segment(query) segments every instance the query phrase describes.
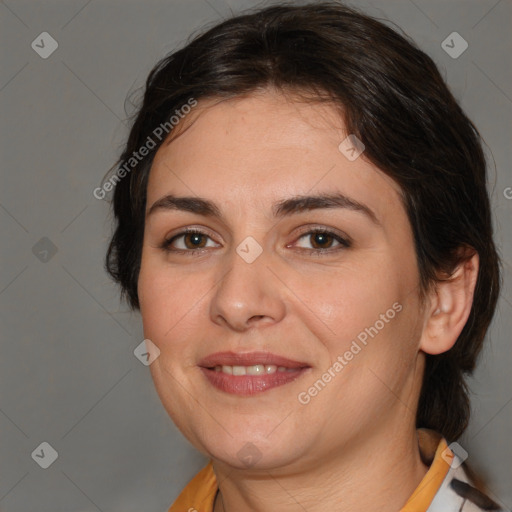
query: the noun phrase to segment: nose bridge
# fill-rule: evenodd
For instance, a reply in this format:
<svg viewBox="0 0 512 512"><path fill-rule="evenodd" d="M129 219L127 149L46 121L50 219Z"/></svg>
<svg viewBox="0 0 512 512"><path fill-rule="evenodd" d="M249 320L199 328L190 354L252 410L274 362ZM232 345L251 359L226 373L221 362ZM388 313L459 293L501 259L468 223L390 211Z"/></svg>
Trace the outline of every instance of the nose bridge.
<svg viewBox="0 0 512 512"><path fill-rule="evenodd" d="M217 285L210 306L211 317L214 322L227 324L235 330L244 330L256 323L269 323L276 322L282 319L285 309L278 283L267 267L271 264L271 258L253 238L249 237L231 251L227 264L228 270Z"/></svg>

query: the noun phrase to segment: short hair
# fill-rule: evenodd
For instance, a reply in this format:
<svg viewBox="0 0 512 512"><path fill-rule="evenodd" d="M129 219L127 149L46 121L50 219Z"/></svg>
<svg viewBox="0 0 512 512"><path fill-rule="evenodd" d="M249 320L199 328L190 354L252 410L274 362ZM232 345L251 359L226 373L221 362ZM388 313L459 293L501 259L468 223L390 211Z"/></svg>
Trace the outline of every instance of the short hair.
<svg viewBox="0 0 512 512"><path fill-rule="evenodd" d="M124 149L116 165L125 166L154 130L191 99L212 98L228 99L274 88L286 93L299 94L312 103L327 101L340 108L340 114L348 132L357 136L365 146L364 157L400 185L402 201L412 228L420 280L421 297L439 281L450 277L456 267L476 253L479 257L479 270L473 302L469 318L454 346L442 355L427 355L416 420L417 426L436 430L449 440L457 439L468 425L470 409L465 376L473 371L496 306L500 287L500 263L493 239L490 203L486 187L486 163L480 134L461 108L445 83L433 61L408 38L376 19L336 2L315 2L302 5L279 4L233 17L206 29L181 48L159 61L147 77L142 103L138 109ZM144 231L147 182L153 159L163 139L140 161L131 162L131 172L116 185L113 197L113 210L116 224L106 257L106 270L120 285L122 295L133 309L139 309L137 290Z"/></svg>

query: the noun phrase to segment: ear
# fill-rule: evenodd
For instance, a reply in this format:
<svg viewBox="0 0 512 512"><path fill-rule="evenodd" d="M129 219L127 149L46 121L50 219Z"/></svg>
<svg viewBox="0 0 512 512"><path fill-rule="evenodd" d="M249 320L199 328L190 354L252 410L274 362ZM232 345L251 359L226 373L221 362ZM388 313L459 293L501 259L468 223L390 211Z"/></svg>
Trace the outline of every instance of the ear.
<svg viewBox="0 0 512 512"><path fill-rule="evenodd" d="M474 253L471 257L460 264L448 280L438 282L430 295L429 305L426 312L425 324L420 343L420 349L426 353L434 355L448 351L452 348L461 332L469 317L473 301L473 297L478 275L479 263L478 253Z"/></svg>

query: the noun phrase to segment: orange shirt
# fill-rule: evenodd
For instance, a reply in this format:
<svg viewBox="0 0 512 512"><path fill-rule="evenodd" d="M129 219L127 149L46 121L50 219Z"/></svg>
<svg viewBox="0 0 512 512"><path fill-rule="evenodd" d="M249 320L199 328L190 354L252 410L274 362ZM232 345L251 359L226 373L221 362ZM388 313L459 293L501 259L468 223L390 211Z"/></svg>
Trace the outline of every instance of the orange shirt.
<svg viewBox="0 0 512 512"><path fill-rule="evenodd" d="M429 469L400 512L426 512L448 472L453 455L444 438L440 438L432 431L424 429L418 429L419 448L423 461L431 462ZM213 512L213 506L218 487L211 460L188 484L171 507L168 512Z"/></svg>

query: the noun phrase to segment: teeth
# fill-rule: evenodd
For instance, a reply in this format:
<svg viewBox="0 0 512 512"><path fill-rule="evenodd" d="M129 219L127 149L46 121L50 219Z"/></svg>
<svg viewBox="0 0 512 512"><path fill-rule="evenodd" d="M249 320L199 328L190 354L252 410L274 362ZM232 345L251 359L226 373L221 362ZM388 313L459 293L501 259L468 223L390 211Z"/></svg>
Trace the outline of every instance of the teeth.
<svg viewBox="0 0 512 512"><path fill-rule="evenodd" d="M278 372L283 372L296 371L292 368L281 367L283 366L278 367L275 365L270 365L256 364L258 365L246 366L231 366L225 365L221 366L217 366L213 369L217 372L221 372L227 374L236 376L251 375L256 375L272 374Z"/></svg>
<svg viewBox="0 0 512 512"><path fill-rule="evenodd" d="M246 375L246 367L242 366L233 366L232 369L232 374L235 376Z"/></svg>
<svg viewBox="0 0 512 512"><path fill-rule="evenodd" d="M260 375L265 373L265 366L263 365L256 365L248 367L247 366L246 373L248 375Z"/></svg>
<svg viewBox="0 0 512 512"><path fill-rule="evenodd" d="M228 374L233 374L233 368L230 366L222 366L222 372Z"/></svg>

